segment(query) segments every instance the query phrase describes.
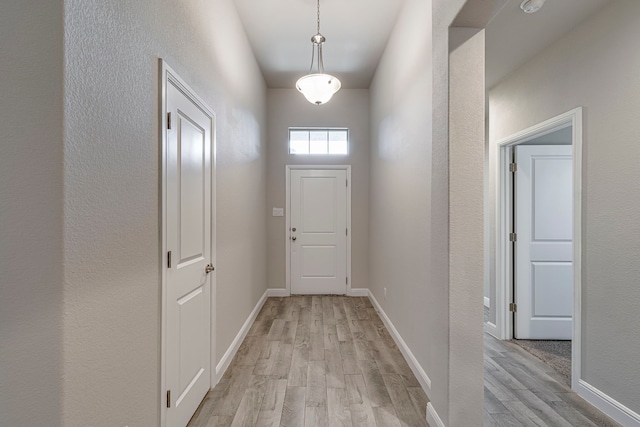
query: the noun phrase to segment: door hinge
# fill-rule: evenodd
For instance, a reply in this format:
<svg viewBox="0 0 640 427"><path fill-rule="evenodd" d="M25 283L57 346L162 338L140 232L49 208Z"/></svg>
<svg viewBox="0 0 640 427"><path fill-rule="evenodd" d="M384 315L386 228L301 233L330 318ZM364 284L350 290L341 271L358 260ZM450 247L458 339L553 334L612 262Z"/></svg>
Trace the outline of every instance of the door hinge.
<svg viewBox="0 0 640 427"><path fill-rule="evenodd" d="M171 268L172 266L172 251L168 251L167 260L167 264L168 268Z"/></svg>
<svg viewBox="0 0 640 427"><path fill-rule="evenodd" d="M517 171L517 163L510 163L509 166L509 171L513 173Z"/></svg>
<svg viewBox="0 0 640 427"><path fill-rule="evenodd" d="M509 241L514 242L518 241L517 240L517 234L512 232L513 233L509 233Z"/></svg>
<svg viewBox="0 0 640 427"><path fill-rule="evenodd" d="M167 129L171 130L171 112L168 112L167 115Z"/></svg>
<svg viewBox="0 0 640 427"><path fill-rule="evenodd" d="M171 390L167 390L166 403L167 408L171 408Z"/></svg>
<svg viewBox="0 0 640 427"><path fill-rule="evenodd" d="M348 228L346 228L345 231L345 235L348 236Z"/></svg>
<svg viewBox="0 0 640 427"><path fill-rule="evenodd" d="M509 306L509 311L511 312L515 312L513 313L517 312L517 304L515 303L510 303Z"/></svg>
<svg viewBox="0 0 640 427"><path fill-rule="evenodd" d="M348 277L346 277L345 283L348 284Z"/></svg>

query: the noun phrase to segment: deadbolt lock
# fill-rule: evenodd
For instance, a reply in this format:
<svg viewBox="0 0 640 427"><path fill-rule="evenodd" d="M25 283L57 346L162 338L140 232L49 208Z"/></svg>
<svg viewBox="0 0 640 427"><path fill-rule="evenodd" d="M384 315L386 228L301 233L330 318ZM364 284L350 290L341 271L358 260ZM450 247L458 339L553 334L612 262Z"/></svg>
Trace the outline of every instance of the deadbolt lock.
<svg viewBox="0 0 640 427"><path fill-rule="evenodd" d="M292 231L295 232L296 230L295 226L294 228L293 226Z"/></svg>

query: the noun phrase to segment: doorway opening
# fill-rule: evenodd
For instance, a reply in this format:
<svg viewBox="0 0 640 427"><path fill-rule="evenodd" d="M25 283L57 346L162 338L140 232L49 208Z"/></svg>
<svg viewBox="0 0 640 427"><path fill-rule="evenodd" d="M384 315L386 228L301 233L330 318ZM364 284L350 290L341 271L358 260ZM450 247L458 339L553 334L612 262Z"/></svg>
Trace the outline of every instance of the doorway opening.
<svg viewBox="0 0 640 427"><path fill-rule="evenodd" d="M487 322L487 330L494 329L500 339L511 340L546 362L566 378L565 383L575 389L579 378L580 366L580 327L581 219L582 109L578 108L505 138L498 143L496 165L498 192L496 199L496 323Z"/></svg>

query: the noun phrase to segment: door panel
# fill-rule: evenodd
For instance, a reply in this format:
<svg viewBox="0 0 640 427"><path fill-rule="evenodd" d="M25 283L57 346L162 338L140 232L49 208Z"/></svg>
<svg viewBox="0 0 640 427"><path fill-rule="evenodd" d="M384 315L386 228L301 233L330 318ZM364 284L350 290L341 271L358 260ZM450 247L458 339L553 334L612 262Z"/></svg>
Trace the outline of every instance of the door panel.
<svg viewBox="0 0 640 427"><path fill-rule="evenodd" d="M532 160L533 202L532 206L533 224L533 242L572 242L572 226L573 220L572 203L572 161L570 155L565 158L548 155L533 155Z"/></svg>
<svg viewBox="0 0 640 427"><path fill-rule="evenodd" d="M515 182L515 220L517 239L515 247L515 298L517 308L514 336L519 339L572 339L573 283L572 243L573 225L572 146L519 146L515 148L517 167Z"/></svg>
<svg viewBox="0 0 640 427"><path fill-rule="evenodd" d="M166 386L171 391L170 406L166 413L167 427L185 427L210 387L211 309L211 276L205 273L205 268L212 258L211 229L213 220L212 203L212 117L169 81L167 87L167 109L174 118L171 129L167 130L167 191L166 198L167 222L166 226L167 250L171 251L172 265L166 269L167 282L166 293Z"/></svg>
<svg viewBox="0 0 640 427"><path fill-rule="evenodd" d="M300 190L302 194L300 207L301 211L300 216L301 226L300 228L303 233L326 233L332 235L336 233L336 193L337 179L334 177L301 177Z"/></svg>
<svg viewBox="0 0 640 427"><path fill-rule="evenodd" d="M573 296L572 281L572 262L532 262L531 292L533 296L532 301L532 318L557 317L571 318L572 314L572 305L567 303L567 301L572 301Z"/></svg>
<svg viewBox="0 0 640 427"><path fill-rule="evenodd" d="M179 378L180 382L177 392L177 401L181 401L190 390L193 382L198 380L204 371L201 358L204 351L203 345L207 344L200 340L204 332L205 327L202 323L202 319L206 313L207 305L205 294L202 287L197 287L193 292L178 300L179 312L179 326L180 336L182 341L180 347L180 364L179 368L180 372Z"/></svg>
<svg viewBox="0 0 640 427"><path fill-rule="evenodd" d="M290 254L291 264L291 293L296 294L346 294L347 262L347 238L346 234L347 220L347 170L292 170L290 176L291 184L290 188L291 236Z"/></svg>
<svg viewBox="0 0 640 427"><path fill-rule="evenodd" d="M205 196L204 191L207 171L207 167L204 157L205 153L206 133L204 129L191 121L183 112L178 111L178 130L180 137L178 143L178 149L180 190L180 261L183 262L203 257L205 250L204 246L205 240L204 236L205 226L203 222L206 216L205 207Z"/></svg>
<svg viewBox="0 0 640 427"><path fill-rule="evenodd" d="M304 278L320 277L335 278L337 273L336 269L337 251L335 246L314 246L306 245L301 248L302 254L302 261L301 276Z"/></svg>

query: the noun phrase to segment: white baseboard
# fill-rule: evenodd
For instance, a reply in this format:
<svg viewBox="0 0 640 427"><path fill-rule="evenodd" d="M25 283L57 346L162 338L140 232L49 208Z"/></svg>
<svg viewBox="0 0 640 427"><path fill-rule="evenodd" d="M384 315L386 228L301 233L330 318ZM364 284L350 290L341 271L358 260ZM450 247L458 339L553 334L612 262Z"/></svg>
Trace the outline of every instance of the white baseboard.
<svg viewBox="0 0 640 427"><path fill-rule="evenodd" d="M492 307L491 306L490 298L486 297L484 297L484 306L488 308Z"/></svg>
<svg viewBox="0 0 640 427"><path fill-rule="evenodd" d="M485 322L484 327L485 332L493 336L498 339L502 339L500 337L499 331L497 327L494 323L489 322Z"/></svg>
<svg viewBox="0 0 640 427"><path fill-rule="evenodd" d="M579 380L576 393L588 402L625 427L640 427L640 415L586 382L583 380Z"/></svg>
<svg viewBox="0 0 640 427"><path fill-rule="evenodd" d="M445 426L441 419L435 410L431 402L428 402L427 405L426 418L427 422L430 427L445 427Z"/></svg>
<svg viewBox="0 0 640 427"><path fill-rule="evenodd" d="M289 297L290 293L287 289L283 288L270 288L268 289L267 290L267 297Z"/></svg>
<svg viewBox="0 0 640 427"><path fill-rule="evenodd" d="M365 288L352 288L349 292L349 296L356 297L369 297L370 293L369 294L369 289Z"/></svg>
<svg viewBox="0 0 640 427"><path fill-rule="evenodd" d="M251 327L269 295L270 291L268 288L260 299L239 331L232 343L227 350L216 367L215 386L224 374Z"/></svg>
<svg viewBox="0 0 640 427"><path fill-rule="evenodd" d="M367 288L368 296L375 308L378 312L383 322L387 328L414 374L420 383L427 396L431 396L431 381L430 379L409 348L376 299L371 292L370 293Z"/></svg>

